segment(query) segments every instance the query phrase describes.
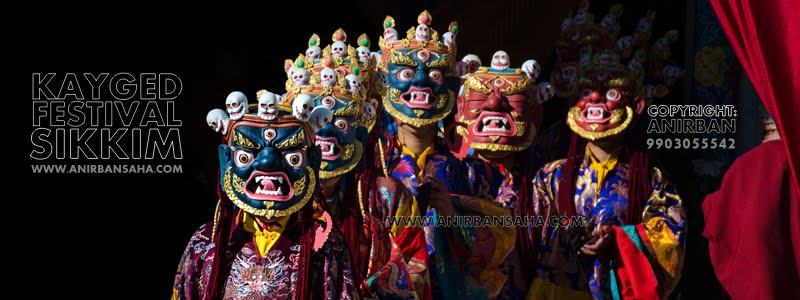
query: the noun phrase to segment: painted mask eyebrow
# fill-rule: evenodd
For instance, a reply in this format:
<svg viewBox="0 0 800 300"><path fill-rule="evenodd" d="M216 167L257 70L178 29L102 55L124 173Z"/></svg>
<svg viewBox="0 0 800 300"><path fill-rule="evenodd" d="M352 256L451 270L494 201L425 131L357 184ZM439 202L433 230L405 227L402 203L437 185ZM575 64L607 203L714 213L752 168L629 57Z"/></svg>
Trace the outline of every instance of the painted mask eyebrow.
<svg viewBox="0 0 800 300"><path fill-rule="evenodd" d="M233 136L233 143L241 147L251 149L259 149L263 147L263 143L253 142L255 141L259 141L262 139L259 137L253 137L248 131L242 130L239 128L235 128Z"/></svg>
<svg viewBox="0 0 800 300"><path fill-rule="evenodd" d="M289 149L298 148L298 146L302 146L306 138L304 133L303 128L298 128L295 132L280 140L281 141L274 142L276 148L284 150Z"/></svg>

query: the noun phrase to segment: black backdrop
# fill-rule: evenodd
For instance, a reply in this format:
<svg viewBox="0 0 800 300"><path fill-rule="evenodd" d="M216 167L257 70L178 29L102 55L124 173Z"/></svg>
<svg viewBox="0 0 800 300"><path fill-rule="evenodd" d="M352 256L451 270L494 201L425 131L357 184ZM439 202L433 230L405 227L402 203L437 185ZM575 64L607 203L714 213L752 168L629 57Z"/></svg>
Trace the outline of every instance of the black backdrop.
<svg viewBox="0 0 800 300"><path fill-rule="evenodd" d="M70 297L112 299L167 299L179 258L194 229L211 219L215 202L216 145L219 137L208 130L204 121L207 110L222 107L226 95L232 90L244 91L253 102L258 89L281 91L285 78L282 61L305 51L310 33L318 33L326 45L335 29L343 26L352 42L364 31L371 37L375 50L385 14L394 16L401 34L414 23L421 9L431 10L435 30L443 31L451 20L460 21L459 56L473 52L486 60L497 49L507 50L514 66L531 57L540 61L548 72L553 60L552 48L561 20L576 1L405 1L401 4L378 1L336 1L326 5L291 1L260 6L217 6L195 5L186 8L134 7L127 3L87 8L49 6L23 12L21 20L7 25L13 42L4 45L13 53L6 58L9 63L24 68L7 84L23 96L12 101L28 100L31 72L117 73L170 72L181 77L184 91L178 99L176 117L182 121L181 136L184 159L165 163L183 164L183 174L31 174L30 119L29 105L23 106L20 120L6 120L6 125L26 124L27 130L12 130L21 145L21 156L21 181L13 172L14 181L7 187L5 229L14 232L3 243L12 251L9 263L19 268L12 282L35 298ZM700 198L687 201L690 231L683 287L684 297L720 296L700 236ZM682 33L672 53L683 62L686 13L684 3L625 1L624 28L632 28L648 7L659 10L654 32L658 35L673 27ZM681 190L693 184L685 152L673 152L663 157ZM554 122L567 110L561 101L548 102L545 122ZM602 18L612 1L593 1L596 21ZM665 101L675 103L687 102L676 91ZM112 163L108 162L70 161L66 163Z"/></svg>

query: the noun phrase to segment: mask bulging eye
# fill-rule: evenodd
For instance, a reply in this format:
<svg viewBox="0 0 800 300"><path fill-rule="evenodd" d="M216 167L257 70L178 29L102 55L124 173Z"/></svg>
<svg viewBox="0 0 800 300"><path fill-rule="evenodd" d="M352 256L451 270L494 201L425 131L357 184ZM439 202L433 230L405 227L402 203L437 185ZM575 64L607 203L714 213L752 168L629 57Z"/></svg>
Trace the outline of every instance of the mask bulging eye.
<svg viewBox="0 0 800 300"><path fill-rule="evenodd" d="M295 151L295 152L286 153L285 155L285 159L289 165L293 167L293 168L297 168L301 167L304 161L304 157L303 152L299 151Z"/></svg>
<svg viewBox="0 0 800 300"><path fill-rule="evenodd" d="M247 167L252 164L253 160L253 154L248 151L241 149L237 149L234 154L235 163L239 168L243 168Z"/></svg>
<svg viewBox="0 0 800 300"><path fill-rule="evenodd" d="M592 91L591 89L584 89L581 94L581 99L586 98L588 98Z"/></svg>
<svg viewBox="0 0 800 300"><path fill-rule="evenodd" d="M334 122L335 126L340 130L346 132L349 128L349 123L345 120L339 119Z"/></svg>
<svg viewBox="0 0 800 300"><path fill-rule="evenodd" d="M332 108L334 107L336 102L334 98L330 97L324 97L321 102L323 106L327 107L328 108Z"/></svg>
<svg viewBox="0 0 800 300"><path fill-rule="evenodd" d="M620 100L621 96L620 92L616 89L609 89L606 94L606 98L609 100L613 101L617 101Z"/></svg>
<svg viewBox="0 0 800 300"><path fill-rule="evenodd" d="M412 79L415 74L414 70L410 69L411 68L407 68L402 70L401 70L398 75L398 78L402 81L408 81Z"/></svg>
<svg viewBox="0 0 800 300"><path fill-rule="evenodd" d="M443 80L443 74L438 70L432 70L429 74L429 76L434 82L441 83Z"/></svg>

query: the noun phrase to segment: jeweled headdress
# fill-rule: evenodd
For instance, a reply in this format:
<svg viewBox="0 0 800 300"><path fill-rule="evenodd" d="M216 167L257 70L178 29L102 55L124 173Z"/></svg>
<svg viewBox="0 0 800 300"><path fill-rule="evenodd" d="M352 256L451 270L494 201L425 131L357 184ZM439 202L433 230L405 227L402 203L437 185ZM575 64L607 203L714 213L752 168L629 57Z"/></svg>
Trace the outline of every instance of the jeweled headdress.
<svg viewBox="0 0 800 300"><path fill-rule="evenodd" d="M551 76L557 94L561 97L584 99L593 91L601 90L604 99L608 96L605 91L616 97L643 98L645 105L657 97L662 97L668 93L668 87L684 73L680 68L669 62L670 55L669 47L677 38L677 31L671 30L653 43L650 42L652 25L656 13L649 10L629 36L617 37L622 31L618 22L623 10L622 4L615 4L599 23L594 23L592 15L588 12L589 6L588 0L583 0L574 16L566 18L562 24L561 38L557 42L557 55L556 68ZM569 111L567 122L572 130L587 139L594 140L618 134L626 129L634 117L632 107L609 111L594 109L588 111L575 105ZM608 118L608 125L594 123Z"/></svg>
<svg viewBox="0 0 800 300"><path fill-rule="evenodd" d="M432 18L427 11L423 11L417 18L418 25L409 29L405 38L400 38L395 28L395 21L391 16L387 16L383 23L384 33L378 40L382 51L379 67L387 78L387 89L382 103L385 110L398 121L415 126L422 126L438 122L451 113L455 100L453 80L456 62L456 44L455 39L458 32L457 22L450 23L448 30L440 37L439 33L431 28Z"/></svg>
<svg viewBox="0 0 800 300"><path fill-rule="evenodd" d="M463 125L456 127L458 133L469 147L478 150L486 150L496 152L518 152L528 148L535 138L542 115L540 104L553 96L553 87L547 82L535 83L541 71L540 65L534 60L526 60L520 68L511 68L509 55L504 51L497 51L492 57L490 66L479 66L465 75L465 80L457 101L458 105L456 120ZM468 55L471 61L480 61L475 55Z"/></svg>
<svg viewBox="0 0 800 300"><path fill-rule="evenodd" d="M557 54L556 67L551 76L551 82L555 85L557 96L566 98L580 94L580 86L594 83L609 86L626 87L628 93L650 99L666 95L668 88L684 72L678 67L669 63L670 53L669 47L677 38L677 31L671 30L653 43L650 42L652 26L655 16L655 11L648 11L630 35L618 37L621 31L619 20L623 13L623 4L614 4L599 23L594 23L594 17L589 11L589 0L582 0L575 14L567 17L562 23L560 37L556 44Z"/></svg>
<svg viewBox="0 0 800 300"><path fill-rule="evenodd" d="M371 103L365 101L373 89L374 61L368 49L369 41L363 33L358 39L360 45L357 49L347 45L347 34L340 28L333 33L332 42L319 53L315 51L320 45L318 36L314 33L309 42L308 57L301 54L293 61L287 59L285 68L289 77L286 83L287 92L280 104L291 108L292 113L302 119L307 119L318 130L317 143L323 150L323 160L321 164L320 175L322 179L332 178L351 171L361 162L363 150L363 141L366 137L366 129L363 135L352 133L373 125L375 117L375 110ZM331 115L314 115L313 110L317 107L324 107L330 109ZM327 123L338 128L323 129Z"/></svg>
<svg viewBox="0 0 800 300"><path fill-rule="evenodd" d="M287 216L297 211L304 206L318 189L317 171L319 162L319 155L315 152L314 143L315 130L307 120L302 120L290 114L288 108L276 109L273 116L260 113L250 113L257 107L260 111L262 103L249 105L246 96L240 92L232 92L226 100L226 110L216 109L210 111L207 116L207 122L210 128L223 135L223 144L220 149L220 163L225 165L220 168L220 185L227 198L242 210L257 216L268 218ZM277 97L273 94L261 91L258 98ZM319 108L315 114L326 114L327 108ZM273 162L260 161L265 159Z"/></svg>

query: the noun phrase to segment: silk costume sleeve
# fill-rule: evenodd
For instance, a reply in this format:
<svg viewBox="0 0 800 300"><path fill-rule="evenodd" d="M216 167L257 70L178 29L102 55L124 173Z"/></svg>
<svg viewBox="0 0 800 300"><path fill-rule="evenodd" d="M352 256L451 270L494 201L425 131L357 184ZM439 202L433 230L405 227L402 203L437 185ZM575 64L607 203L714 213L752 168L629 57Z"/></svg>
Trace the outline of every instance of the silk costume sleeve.
<svg viewBox="0 0 800 300"><path fill-rule="evenodd" d="M334 231L333 231L322 250L324 257L323 275L320 279L324 281L322 290L324 294L322 298L331 300L336 299L357 299L357 293L356 284L353 277L353 271L350 265L350 258L347 247L342 237ZM311 287L316 290L319 287Z"/></svg>
<svg viewBox="0 0 800 300"><path fill-rule="evenodd" d="M400 220L412 220L411 217L420 217L420 209L414 197L408 194L404 186L393 178L377 177L374 184L379 188L371 190L366 204L371 234L370 257L365 284L371 294L382 299L431 299L430 290L425 239L422 224L403 224Z"/></svg>
<svg viewBox="0 0 800 300"><path fill-rule="evenodd" d="M202 298L202 289L205 285L205 278L208 272L202 273L204 262L208 255L212 255L214 246L211 240L211 223L201 226L195 233L190 240L180 260L173 287L173 293L171 299L176 300L189 300Z"/></svg>
<svg viewBox="0 0 800 300"><path fill-rule="evenodd" d="M686 219L681 198L677 193L674 186L664 175L660 169L654 167L651 177L653 190L650 198L646 201L641 224L621 226L617 234L619 251L621 256L638 257L636 253L626 253L626 251L641 251L652 269L652 273L659 287L662 298L668 298L680 279L685 255L684 248L685 248L684 237L686 230ZM629 262L627 268L645 268L640 264L633 264ZM622 281L620 285L623 290L618 292L625 294L626 285ZM637 270L643 274L651 274L646 270ZM624 274L618 274L624 282ZM625 245L635 245L635 247Z"/></svg>

